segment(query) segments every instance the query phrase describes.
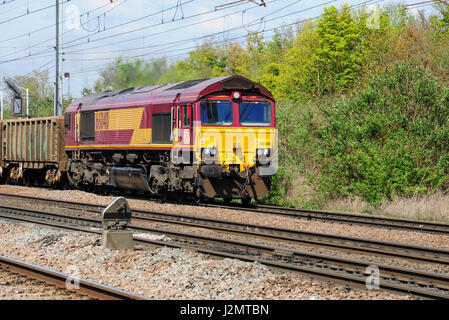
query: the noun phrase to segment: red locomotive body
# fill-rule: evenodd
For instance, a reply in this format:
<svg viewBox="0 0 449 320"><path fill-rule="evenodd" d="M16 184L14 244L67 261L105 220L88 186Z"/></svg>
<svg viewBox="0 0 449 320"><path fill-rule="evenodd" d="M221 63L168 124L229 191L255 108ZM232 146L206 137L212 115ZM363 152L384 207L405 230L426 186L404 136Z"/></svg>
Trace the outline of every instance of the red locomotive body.
<svg viewBox="0 0 449 320"><path fill-rule="evenodd" d="M143 191L166 196L170 193L182 198L185 194L208 198L221 197L227 200L238 198L246 202L253 198L261 197L268 191L274 171L262 174L260 169L268 166L260 164L259 158L265 157L269 166L273 166L272 158L275 151L275 106L272 94L262 86L240 76L229 76L218 78L186 81L181 83L145 86L96 94L77 100L69 106L65 115L65 147L69 159L66 168L70 182L79 187L104 189L108 187Z"/></svg>

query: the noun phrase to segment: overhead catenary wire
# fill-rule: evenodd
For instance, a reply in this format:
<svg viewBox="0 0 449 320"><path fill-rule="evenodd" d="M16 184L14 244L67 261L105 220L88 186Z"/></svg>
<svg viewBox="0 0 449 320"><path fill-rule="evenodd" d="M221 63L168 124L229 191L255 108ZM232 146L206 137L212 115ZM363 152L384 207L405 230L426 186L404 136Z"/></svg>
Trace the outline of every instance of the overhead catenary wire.
<svg viewBox="0 0 449 320"><path fill-rule="evenodd" d="M153 36L167 33L194 26L228 17L233 15L242 13L244 11L250 10L259 7L250 7L245 9L236 11L229 13L216 17L187 25L185 25L160 32L149 34L135 38L129 39L124 39L117 42L104 44L74 51L70 51L70 54L82 52L86 53L86 49L88 50L117 45L122 45L125 43L139 40L143 40ZM83 45L86 45L86 43L81 43L83 44L79 44L66 47L66 49ZM269 3L272 3L281 0L274 0Z"/></svg>
<svg viewBox="0 0 449 320"><path fill-rule="evenodd" d="M53 24L36 30L35 30L8 38L6 39L0 40L0 44L5 42L14 40L30 35L49 29L55 27L56 23ZM82 13L81 16L85 15L85 14L94 12L107 6L111 5L111 2L108 2L108 3L88 11ZM114 7L101 14L102 15L106 13L108 13L116 8L128 0L123 0L120 2L114 2L114 3L118 4ZM73 31L73 29L69 29L71 30L63 31L62 36L68 33ZM28 47L31 48L36 48L40 46L36 45L32 45ZM52 38L45 41L46 42L52 40L54 40L54 38ZM9 54L2 57L6 57L12 54ZM85 23L87 23L93 20L90 20ZM63 22L62 21L58 24L62 24Z"/></svg>
<svg viewBox="0 0 449 320"><path fill-rule="evenodd" d="M106 46L109 46L117 44L121 44L132 41L146 39L152 36L160 35L166 33L183 29L205 23L235 15L251 9L257 8L259 7L252 7L236 11L220 16L187 25L182 26L163 31L164 32L158 32L134 39L123 40L123 41L87 48L89 50ZM207 37L215 36L217 34L209 35L182 40L179 40L163 44L159 43L154 45L137 48L126 49L122 50L113 51L109 50L106 52L116 52L136 50L144 49L146 48L163 46L168 44L179 43L187 41L194 41L202 38ZM81 50L66 52L66 54L76 54L80 53L85 54L90 52L86 52L86 49L79 49ZM220 32L221 33L230 31L234 30L235 26L233 28ZM288 6L302 1L304 0L298 0ZM261 20L261 18L257 18L252 22ZM335 0L322 4L325 5L331 2L337 1ZM263 18L268 16L275 12L273 12L264 16ZM66 49L68 49L75 46L67 46ZM280 0L274 0L269 3L275 2ZM101 52L95 52L98 53L105 53L105 51ZM276 12L281 10L277 9ZM243 27L237 27L239 29Z"/></svg>
<svg viewBox="0 0 449 320"><path fill-rule="evenodd" d="M242 26L238 26L240 27L235 27L222 31L209 35L181 40L172 41L167 43L160 43L143 47L138 48L126 49L126 51L133 51L137 50L157 47L171 45L175 45L180 44L186 42L192 42L207 38L213 37L217 35L236 30L242 28ZM267 17L286 8L291 5L302 1L304 0L297 0L292 3L280 9L278 9L268 14L261 18L258 18L247 24L247 25L251 26L257 23L259 20ZM317 6L323 6L332 3L338 0L330 0L329 2L323 3ZM152 54L150 53L144 53L146 54L134 55L136 56L126 57L127 58L134 58L139 57L145 55ZM102 52L86 53L88 54L93 54L113 52L114 51L106 51ZM90 59L93 60L114 59L116 58L97 58L95 59ZM65 55L76 54L83 53L78 51L73 53L65 53ZM310 10L314 9L317 7L312 7L305 9L299 11ZM277 27L266 30L271 31L277 28ZM71 61L75 61L77 59L67 59ZM232 39L237 39L243 37L241 36ZM80 59L83 60L90 60L88 59ZM246 35L242 36L246 38Z"/></svg>
<svg viewBox="0 0 449 320"><path fill-rule="evenodd" d="M20 57L0 61L0 64L8 63L37 56L48 53L52 52L52 50L43 50L38 52L30 54L25 55ZM29 47L31 48L36 47L34 46L39 45L51 40L55 40L54 36L53 38L47 39ZM208 12L207 12L195 15L196 16L197 16L205 14L209 14L212 12L210 11ZM12 55L13 54L9 54L5 55L0 57L1 58L5 58ZM64 47L65 49L73 47L78 45L67 46L65 45ZM169 10L174 8L175 7L170 7L163 10ZM122 35L123 34L120 34L116 35L111 36L114 37ZM179 20L175 20L173 21L166 22L166 23L178 21ZM89 42L93 42L98 40L92 40ZM280 1L278 0L274 0L271 2ZM144 27L146 28L142 28L142 29L146 29L149 27ZM193 1L195 0L190 0ZM125 32L128 33L130 32Z"/></svg>
<svg viewBox="0 0 449 320"><path fill-rule="evenodd" d="M7 9L9 13L23 7L24 6L20 5L10 8L12 7L9 7L9 6L3 9L2 5L7 5L12 2L17 1L15 0L11 1L9 1L5 3L2 2L0 7L2 10L6 10Z"/></svg>
<svg viewBox="0 0 449 320"><path fill-rule="evenodd" d="M30 46L30 48L34 48L49 41L53 41L56 39L53 37L42 41L40 41ZM168 11L176 7L174 6L172 7L170 7L163 10ZM12 54L8 54L6 55L0 56L0 58L4 58L9 56ZM83 36L82 39L83 39L91 37L91 35L86 35L88 36ZM129 22L121 24L121 26L131 23L132 22ZM194 0L190 0L189 2L196 1ZM106 31L110 30L110 28L109 28L104 31ZM160 13L159 11L158 13L154 13L156 14ZM69 1L71 0L67 0L65 1ZM147 16L144 17L148 17L148 14ZM150 14L153 15L155 14ZM94 19L96 19L95 17ZM103 30L102 32L104 32ZM25 35L27 35L26 33ZM73 42L72 40L71 42Z"/></svg>
<svg viewBox="0 0 449 320"><path fill-rule="evenodd" d="M190 41L197 41L206 38L216 36L216 34L211 35L194 38L181 40L180 39L178 43L184 43ZM38 52L39 55L34 55L39 57L39 59L42 58L46 57L44 52ZM161 47L173 44L173 42L161 44L160 45L159 47ZM153 52L149 52L137 56L144 56L153 54ZM90 50L93 48L88 48L84 50L84 53L88 53L90 52L86 50ZM268 32L272 30L277 28L272 28L270 29L262 31L264 32ZM187 50L189 48L184 48L182 49L178 49L174 51L177 51ZM148 37L152 35L147 35L143 37L139 37L139 39L147 38ZM146 46L148 47L143 47L137 49L145 49L149 47L154 47L152 46ZM69 52L67 52L67 56L75 53ZM370 2L372 1L367 1L361 4L362 5ZM176 29L170 29L172 30L167 30L166 32L170 32ZM122 43L127 41L129 40L123 40L119 42ZM123 57L126 59L132 58L133 56L129 57ZM163 53L163 51L159 50L159 54ZM292 25L301 22L296 22L292 24L289 25ZM254 25L257 23L255 22L254 24L250 24L249 26ZM86 44L84 43L80 44L79 43L80 46ZM19 59L14 59L14 61L21 60ZM272 21L276 19L271 19L268 21ZM175 56L180 56L183 54L179 54ZM31 57L29 56L25 57L23 59ZM112 45L110 44L106 44L105 46ZM259 19L254 20L258 22ZM167 25L168 22L163 23ZM237 30L232 28L230 30ZM218 33L222 35L223 32ZM75 59L68 59L73 61ZM230 31L229 30L228 28L226 32ZM76 45L72 47L74 47L79 46L77 45ZM47 53L51 52L52 50L51 51L47 51ZM281 17L276 18L279 19L283 17ZM185 26L180 27L183 28L187 26ZM179 30L181 28L175 28ZM120 34L121 35L117 35L117 37L122 35ZM323 5L327 4L326 2L325 4L321 4ZM129 49L127 50L131 50L133 49ZM100 60L101 58L97 59Z"/></svg>
<svg viewBox="0 0 449 320"><path fill-rule="evenodd" d="M213 34L203 36L190 39L174 41L164 45L171 45L189 41L197 41L205 38L209 38L226 33L230 31L234 31L242 28L245 26L237 26L239 27L234 27L223 31L217 32ZM331 0L324 3L311 7L304 9L278 17L270 19L266 21L271 21L279 19L288 16L302 12L315 9L321 6L327 5L331 3L338 1L336 0ZM131 59L152 54L153 52L150 53L142 54L129 57L121 57L126 59ZM258 18L247 24L247 26L252 26L257 24L260 19ZM272 31L279 28L278 27L274 27L263 31L265 32ZM96 59L90 59L93 60L104 60L104 58L98 58ZM298 22L293 23L285 26L293 25L297 24ZM68 57L67 61L73 61L76 59L69 59ZM244 35L236 38L246 37L248 35ZM193 50L195 47L194 45L193 47L188 47ZM375 0L365 1L368 3ZM82 60L87 60L86 58ZM380 1L386 1L382 0Z"/></svg>
<svg viewBox="0 0 449 320"><path fill-rule="evenodd" d="M205 15L214 13L219 10L225 10L223 9L216 9L218 10L213 10L205 12L195 14L178 19L173 20L163 23L158 23L147 26L125 31L121 33L111 35L96 39L91 39L87 42L80 43L67 46L65 48L70 48L74 47L88 44L121 36L136 32L145 30L156 27L161 25L175 22ZM166 31L160 32L158 34L169 32L175 30L180 30L178 29L189 27L193 25L197 25L203 23L207 21L216 20L224 17L214 18L184 26ZM86 38L87 36L81 38L75 39L68 42L65 44L69 44ZM255 7L250 7L245 10L248 10L252 8L257 8L260 6L253 6ZM123 26L129 23L125 23L120 25ZM274 0L271 2L280 1L278 0ZM237 4L233 6L241 5L242 4ZM154 15L159 13L155 13ZM242 10L238 11L241 12Z"/></svg>
<svg viewBox="0 0 449 320"><path fill-rule="evenodd" d="M55 61L51 60L49 61L35 69L31 71L24 75L27 76L37 71L38 71L46 66L50 64L54 64L54 62Z"/></svg>
<svg viewBox="0 0 449 320"><path fill-rule="evenodd" d="M26 16L32 14L48 9L53 8L57 5L56 4L52 4L54 5L51 5L37 9L33 11L27 11L27 13L11 18L1 21L0 20L0 25ZM69 0L62 0L59 4L65 3L71 1Z"/></svg>
<svg viewBox="0 0 449 320"><path fill-rule="evenodd" d="M94 71L98 71L108 66L110 64L99 65L94 67L88 68L82 70L78 70L71 73L75 75L87 71L89 72ZM323 16L322 14L316 16L298 21L288 24L281 26L283 27L287 27L295 25L309 21L314 20ZM368 4L374 4L386 1L386 0L369 0L364 2L353 5L349 8L356 8ZM141 55L130 57L116 57L118 58L127 59L131 59L140 56L144 56L153 54L157 53L161 54L166 52L160 52L160 49L159 52L152 52ZM183 50L188 50L196 48L198 46L192 46L192 47L175 50L167 51L168 52L178 51ZM280 28L279 27L275 27L260 32L258 33L263 33L275 30ZM311 10L317 6L307 8L302 10ZM330 2L335 2L336 0L327 2L320 5L326 5ZM246 35L234 38L235 39L240 38L248 36ZM221 42L229 42L229 40L225 40ZM209 36L204 36L205 38ZM180 54L176 56L181 56ZM218 33L224 33L223 32Z"/></svg>
<svg viewBox="0 0 449 320"><path fill-rule="evenodd" d="M5 5L6 5L15 1L17 0L12 0L6 1L4 0L0 2L0 6Z"/></svg>
<svg viewBox="0 0 449 320"><path fill-rule="evenodd" d="M51 56L54 49L54 47L48 47L48 49L37 52L32 54L30 50L27 55L16 58L11 59L2 61L0 61L0 64L3 64L17 61L27 59L39 57L40 58L50 57ZM127 0L123 0L116 6L112 8L105 12L109 12ZM100 6L88 12L92 12L101 8L105 7L105 5ZM9 56L16 53L14 53L4 56L5 57ZM31 45L26 48L30 49ZM56 23L52 25L55 27ZM66 0L69 1L71 0ZM62 3L65 1L61 2Z"/></svg>

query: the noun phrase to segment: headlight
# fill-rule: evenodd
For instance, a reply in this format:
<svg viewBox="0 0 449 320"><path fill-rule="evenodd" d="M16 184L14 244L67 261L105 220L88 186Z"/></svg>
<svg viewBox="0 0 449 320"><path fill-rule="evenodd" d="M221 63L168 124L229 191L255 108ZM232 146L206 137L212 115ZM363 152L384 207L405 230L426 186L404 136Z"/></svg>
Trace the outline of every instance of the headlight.
<svg viewBox="0 0 449 320"><path fill-rule="evenodd" d="M256 153L258 157L269 157L271 153L271 150L268 148L261 148L257 149Z"/></svg>
<svg viewBox="0 0 449 320"><path fill-rule="evenodd" d="M217 155L217 150L214 148L203 148L202 151L202 157L215 157L216 153Z"/></svg>

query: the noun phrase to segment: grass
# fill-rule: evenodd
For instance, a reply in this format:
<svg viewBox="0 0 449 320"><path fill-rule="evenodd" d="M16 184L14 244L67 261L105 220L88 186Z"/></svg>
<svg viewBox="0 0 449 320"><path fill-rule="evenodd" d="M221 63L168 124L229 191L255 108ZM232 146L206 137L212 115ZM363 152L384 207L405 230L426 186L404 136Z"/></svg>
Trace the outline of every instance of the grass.
<svg viewBox="0 0 449 320"><path fill-rule="evenodd" d="M434 193L421 196L409 197L397 197L391 201L385 201L378 207L372 207L359 198L348 198L328 201L323 207L324 210L333 210L353 212L364 213L375 215L385 216L423 221L432 221L449 223L449 195L440 191Z"/></svg>
<svg viewBox="0 0 449 320"><path fill-rule="evenodd" d="M286 206L304 209L311 209L335 211L342 211L356 213L363 213L373 215L410 219L420 221L432 221L449 223L449 193L440 191L419 196L406 197L404 196L396 196L393 201L384 200L380 206L375 207L366 202L360 197L355 196L329 200L314 191L307 183L305 177L293 169L288 176L293 177L292 182L286 192L282 197L282 202L272 202L260 201L263 203Z"/></svg>

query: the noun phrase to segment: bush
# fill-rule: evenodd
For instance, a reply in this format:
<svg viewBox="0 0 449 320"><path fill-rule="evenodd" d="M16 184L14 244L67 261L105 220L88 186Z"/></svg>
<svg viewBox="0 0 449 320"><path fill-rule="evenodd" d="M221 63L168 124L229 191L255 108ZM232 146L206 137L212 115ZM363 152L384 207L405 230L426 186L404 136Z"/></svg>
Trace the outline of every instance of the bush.
<svg viewBox="0 0 449 320"><path fill-rule="evenodd" d="M449 89L423 68L414 66L410 63L402 63L372 79L367 89L349 98L341 98L325 104L315 116L316 129L312 128L310 135L313 139L312 151L319 171L313 182L320 191L331 197L344 196L352 194L361 196L371 204L378 204L385 198L392 199L396 194L409 195L426 192L433 188L445 186L448 181L449 163L449 122Z"/></svg>

